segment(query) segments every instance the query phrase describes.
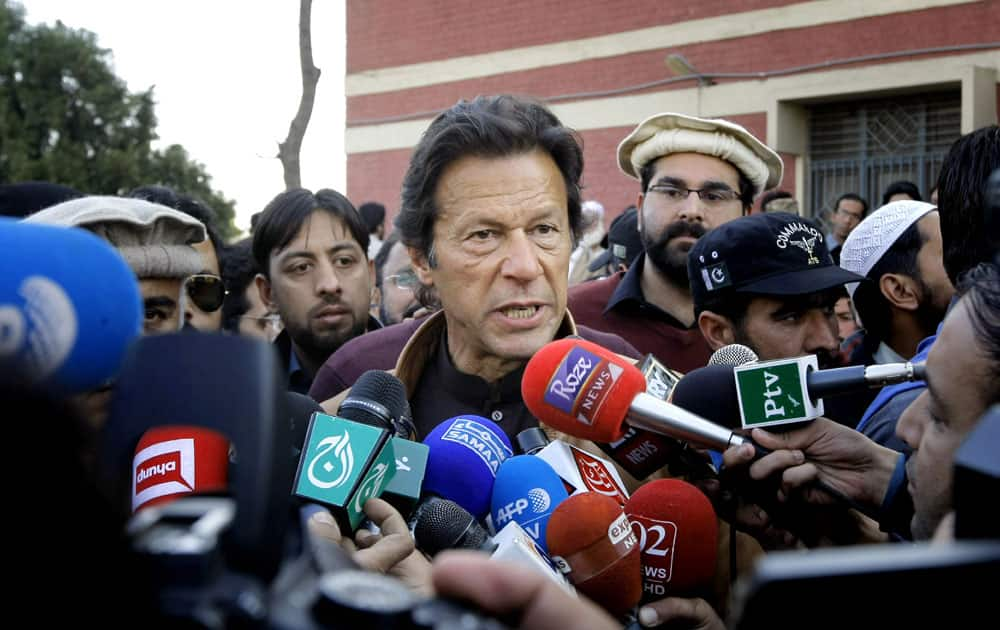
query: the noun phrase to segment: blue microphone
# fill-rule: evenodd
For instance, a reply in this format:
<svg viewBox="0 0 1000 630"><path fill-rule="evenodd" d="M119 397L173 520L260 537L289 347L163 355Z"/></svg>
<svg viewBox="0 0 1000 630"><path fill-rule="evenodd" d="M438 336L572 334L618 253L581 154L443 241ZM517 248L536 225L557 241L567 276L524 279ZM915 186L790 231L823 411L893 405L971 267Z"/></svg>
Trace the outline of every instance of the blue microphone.
<svg viewBox="0 0 1000 630"><path fill-rule="evenodd" d="M497 475L492 494L491 514L495 528L499 531L510 522L516 522L547 554L546 533L547 524L553 510L569 495L561 479L551 466L542 459L531 455L519 455L506 460L501 466Z"/></svg>
<svg viewBox="0 0 1000 630"><path fill-rule="evenodd" d="M462 415L446 420L433 429L425 438L423 442L429 449L423 485L423 492L452 500L478 519L482 519L488 512L496 474L502 463L513 454L511 443L503 430L490 420L476 415Z"/></svg>
<svg viewBox="0 0 1000 630"><path fill-rule="evenodd" d="M0 372L3 378L59 395L69 395L99 388L116 376L128 347L142 332L143 304L135 274L113 247L98 237L82 229L33 224L0 218L0 333Z"/></svg>

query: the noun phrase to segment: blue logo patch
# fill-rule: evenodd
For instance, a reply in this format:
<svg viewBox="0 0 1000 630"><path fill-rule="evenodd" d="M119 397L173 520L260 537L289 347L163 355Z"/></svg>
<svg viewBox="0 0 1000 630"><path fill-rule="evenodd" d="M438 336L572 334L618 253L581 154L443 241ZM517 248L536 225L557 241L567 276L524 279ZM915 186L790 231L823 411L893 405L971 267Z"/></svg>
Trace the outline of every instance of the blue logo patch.
<svg viewBox="0 0 1000 630"><path fill-rule="evenodd" d="M444 433L440 439L461 444L478 455L490 468L494 477L501 463L513 454L510 448L505 445L491 429L486 426L468 418L457 418Z"/></svg>

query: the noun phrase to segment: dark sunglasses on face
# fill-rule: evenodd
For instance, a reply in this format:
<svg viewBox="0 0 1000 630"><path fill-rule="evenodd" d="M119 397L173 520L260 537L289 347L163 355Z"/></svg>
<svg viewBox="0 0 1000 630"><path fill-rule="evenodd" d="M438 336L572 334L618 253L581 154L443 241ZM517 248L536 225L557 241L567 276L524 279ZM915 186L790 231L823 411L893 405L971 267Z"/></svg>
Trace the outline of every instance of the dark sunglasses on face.
<svg viewBox="0 0 1000 630"><path fill-rule="evenodd" d="M225 296L228 292L225 287L221 278L213 274L194 274L186 278L184 282L187 295L194 305L204 312L213 312L222 307Z"/></svg>

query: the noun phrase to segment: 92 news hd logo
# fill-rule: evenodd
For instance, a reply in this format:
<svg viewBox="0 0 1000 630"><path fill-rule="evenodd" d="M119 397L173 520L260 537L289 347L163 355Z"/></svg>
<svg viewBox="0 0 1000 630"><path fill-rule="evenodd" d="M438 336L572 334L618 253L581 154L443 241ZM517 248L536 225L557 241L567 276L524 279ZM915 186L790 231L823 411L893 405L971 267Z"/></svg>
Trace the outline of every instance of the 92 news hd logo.
<svg viewBox="0 0 1000 630"><path fill-rule="evenodd" d="M573 347L559 366L548 386L544 398L546 403L576 418L588 426L592 425L595 417L610 388L623 372L623 368L607 361L580 347Z"/></svg>
<svg viewBox="0 0 1000 630"><path fill-rule="evenodd" d="M151 500L168 495L193 492L195 485L195 459L194 440L189 437L156 443L139 451L133 458L132 485L132 507L133 511Z"/></svg>

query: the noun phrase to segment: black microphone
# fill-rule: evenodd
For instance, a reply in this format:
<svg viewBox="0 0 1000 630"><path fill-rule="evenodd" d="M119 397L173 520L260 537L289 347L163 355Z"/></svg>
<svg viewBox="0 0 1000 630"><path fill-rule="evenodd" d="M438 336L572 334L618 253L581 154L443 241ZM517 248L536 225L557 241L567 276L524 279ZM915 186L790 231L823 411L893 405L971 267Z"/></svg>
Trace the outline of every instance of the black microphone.
<svg viewBox="0 0 1000 630"><path fill-rule="evenodd" d="M416 509L411 520L412 528L417 548L431 556L447 549L462 549L479 550L492 553L497 547L487 532L469 512L453 501L435 496L427 496Z"/></svg>
<svg viewBox="0 0 1000 630"><path fill-rule="evenodd" d="M410 440L416 440L416 431L408 401L405 387L401 381L387 372L380 370L369 370L362 374L351 388L347 397L342 401L337 413L341 417L356 422L390 430L398 437Z"/></svg>

